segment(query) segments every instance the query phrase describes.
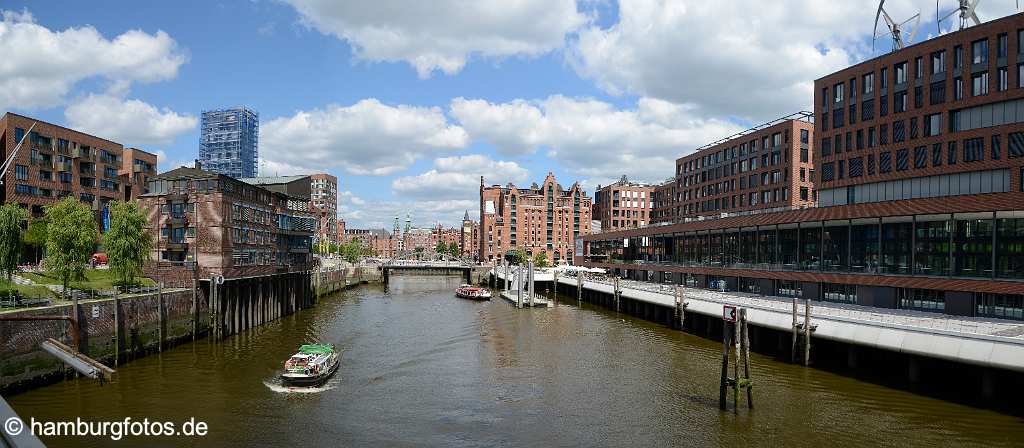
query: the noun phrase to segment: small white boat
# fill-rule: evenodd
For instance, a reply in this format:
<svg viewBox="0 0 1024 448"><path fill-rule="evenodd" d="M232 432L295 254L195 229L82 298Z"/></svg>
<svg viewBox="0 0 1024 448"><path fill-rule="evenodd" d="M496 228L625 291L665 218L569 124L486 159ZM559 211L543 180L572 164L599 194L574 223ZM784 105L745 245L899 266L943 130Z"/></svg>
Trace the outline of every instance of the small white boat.
<svg viewBox="0 0 1024 448"><path fill-rule="evenodd" d="M491 296L490 291L485 288L475 287L468 284L464 284L457 288L455 292L457 297L473 300L490 300Z"/></svg>
<svg viewBox="0 0 1024 448"><path fill-rule="evenodd" d="M280 376L283 383L290 386L307 386L316 387L324 384L338 369L340 365L340 357L333 345L325 344L307 344L300 346L299 352L291 356L284 364L284 373Z"/></svg>

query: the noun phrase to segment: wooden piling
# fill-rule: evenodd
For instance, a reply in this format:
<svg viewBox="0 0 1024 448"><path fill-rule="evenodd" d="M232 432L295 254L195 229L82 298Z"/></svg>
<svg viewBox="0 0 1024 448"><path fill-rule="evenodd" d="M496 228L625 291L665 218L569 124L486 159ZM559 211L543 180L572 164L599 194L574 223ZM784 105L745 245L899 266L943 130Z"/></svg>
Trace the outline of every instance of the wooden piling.
<svg viewBox="0 0 1024 448"><path fill-rule="evenodd" d="M613 289L615 306L616 312L620 312L620 294L621 292L619 288L619 278L614 276Z"/></svg>
<svg viewBox="0 0 1024 448"><path fill-rule="evenodd" d="M734 352L734 358L733 379L732 384L733 388L734 408L734 412L738 413L740 396L740 379L741 377L740 368L742 353L740 333L740 325L737 323L733 323L732 328L732 344Z"/></svg>
<svg viewBox="0 0 1024 448"><path fill-rule="evenodd" d="M578 302L582 302L583 285L584 281L583 274L582 272L577 272L577 296Z"/></svg>
<svg viewBox="0 0 1024 448"><path fill-rule="evenodd" d="M740 330L741 332L741 347L743 359L743 364L745 384L746 393L747 397L748 409L753 409L752 392L752 383L750 375L750 332L748 327L747 308L741 308L739 317L741 322Z"/></svg>
<svg viewBox="0 0 1024 448"><path fill-rule="evenodd" d="M728 380L729 349L730 329L729 322L724 320L723 321L723 330L722 334L723 342L722 360L721 371L719 397L719 405L721 410L727 410L726 395L726 391Z"/></svg>
<svg viewBox="0 0 1024 448"><path fill-rule="evenodd" d="M166 312L162 290L163 282L159 282L157 286L158 310L158 352L162 352L165 343L166 323Z"/></svg>
<svg viewBox="0 0 1024 448"><path fill-rule="evenodd" d="M804 337L804 344L803 365L805 366L809 365L810 349L811 310L811 305L810 300L808 297L805 301L805 314L803 331Z"/></svg>
<svg viewBox="0 0 1024 448"><path fill-rule="evenodd" d="M798 333L798 308L797 300L794 296L792 299L792 337L791 358L791 362L796 363L796 356Z"/></svg>

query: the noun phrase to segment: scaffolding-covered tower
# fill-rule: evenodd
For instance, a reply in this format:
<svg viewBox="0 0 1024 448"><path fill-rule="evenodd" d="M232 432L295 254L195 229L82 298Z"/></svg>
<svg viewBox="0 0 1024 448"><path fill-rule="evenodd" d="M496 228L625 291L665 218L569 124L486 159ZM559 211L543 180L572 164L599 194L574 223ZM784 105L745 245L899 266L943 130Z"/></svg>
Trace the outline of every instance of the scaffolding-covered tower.
<svg viewBox="0 0 1024 448"><path fill-rule="evenodd" d="M203 111L201 120L200 157L204 169L236 178L249 178L258 176L258 146L259 124L258 112L242 105L241 107Z"/></svg>

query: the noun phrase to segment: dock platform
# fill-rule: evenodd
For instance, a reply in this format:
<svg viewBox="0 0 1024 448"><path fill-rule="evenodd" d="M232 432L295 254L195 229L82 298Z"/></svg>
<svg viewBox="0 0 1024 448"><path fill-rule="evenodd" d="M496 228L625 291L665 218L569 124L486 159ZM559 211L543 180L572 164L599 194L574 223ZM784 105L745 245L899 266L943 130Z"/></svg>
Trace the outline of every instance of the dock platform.
<svg viewBox="0 0 1024 448"><path fill-rule="evenodd" d="M534 298L532 305L529 303L528 298L524 298L523 307L543 308L552 307L552 302L538 293ZM507 292L503 291L499 294L502 298L510 302L514 305L518 303L518 291L509 291Z"/></svg>

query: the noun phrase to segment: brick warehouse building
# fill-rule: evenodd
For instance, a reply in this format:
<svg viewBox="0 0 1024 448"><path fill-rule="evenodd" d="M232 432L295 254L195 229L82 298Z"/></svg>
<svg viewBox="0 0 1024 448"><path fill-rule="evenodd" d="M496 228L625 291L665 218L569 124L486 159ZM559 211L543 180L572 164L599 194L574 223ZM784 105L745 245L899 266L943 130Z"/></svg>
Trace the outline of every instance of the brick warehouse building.
<svg viewBox="0 0 1024 448"><path fill-rule="evenodd" d="M602 231L641 227L651 222L651 217L654 206L653 198L655 186L648 184L630 181L624 174L619 181L602 187L598 185L594 195L593 208L594 219L600 221Z"/></svg>
<svg viewBox="0 0 1024 448"><path fill-rule="evenodd" d="M147 216L147 229L155 238L150 262L146 267L146 275L156 278L192 276L183 270L182 261L198 261L199 277L205 278L214 273L230 278L246 277L307 270L312 268L311 242L316 223L308 208L308 177L300 179L294 185L305 185L306 196L294 196L284 192L290 185L272 182L265 185L255 185L197 168L181 167L154 177L149 183L149 192L140 197L140 205Z"/></svg>
<svg viewBox="0 0 1024 448"><path fill-rule="evenodd" d="M971 316L1024 319L1024 129L1024 15L1018 14L938 37L858 64L815 81L815 142L820 151L812 151L819 193L817 208L733 216L586 237L587 264L610 268L633 278L706 287L724 279L730 290Z"/></svg>
<svg viewBox="0 0 1024 448"><path fill-rule="evenodd" d="M145 181L156 172L157 161L155 155L135 148L126 149L119 143L35 119L8 112L0 120L0 158L6 160L23 136L28 135L6 175L0 193L0 203L16 203L26 209L33 219L43 216L44 206L53 204L67 195L90 205L95 212L98 224L102 223L102 210L110 200L132 200L145 190ZM28 133L34 122L36 126Z"/></svg>
<svg viewBox="0 0 1024 448"><path fill-rule="evenodd" d="M576 182L566 191L556 181L553 175L549 172L541 186L534 184L529 188L518 188L511 184L506 186L494 185L485 188L483 176L480 185L480 225L479 262L492 263L501 260L508 251L515 248L521 249L531 256L537 253L545 253L550 263L557 264L571 261L576 238L590 233L591 213L591 199Z"/></svg>

